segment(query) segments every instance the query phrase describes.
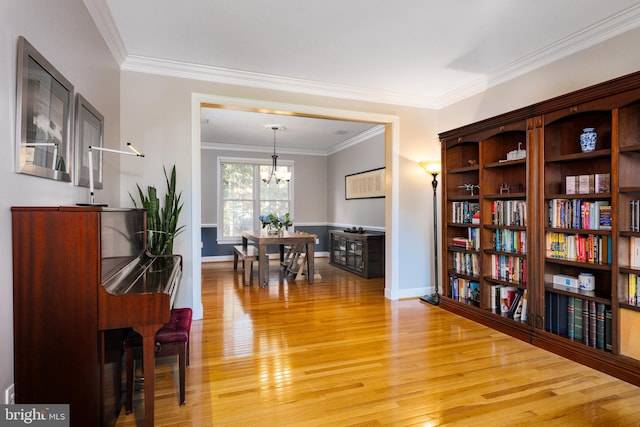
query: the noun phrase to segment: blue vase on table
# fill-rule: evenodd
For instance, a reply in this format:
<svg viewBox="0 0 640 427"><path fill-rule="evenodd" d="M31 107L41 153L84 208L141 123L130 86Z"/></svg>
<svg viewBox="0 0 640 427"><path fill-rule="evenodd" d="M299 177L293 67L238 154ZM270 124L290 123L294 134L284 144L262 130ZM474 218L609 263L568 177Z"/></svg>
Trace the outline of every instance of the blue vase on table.
<svg viewBox="0 0 640 427"><path fill-rule="evenodd" d="M582 152L591 152L595 150L596 146L597 138L597 134L593 128L584 128L582 133L580 136L580 143Z"/></svg>

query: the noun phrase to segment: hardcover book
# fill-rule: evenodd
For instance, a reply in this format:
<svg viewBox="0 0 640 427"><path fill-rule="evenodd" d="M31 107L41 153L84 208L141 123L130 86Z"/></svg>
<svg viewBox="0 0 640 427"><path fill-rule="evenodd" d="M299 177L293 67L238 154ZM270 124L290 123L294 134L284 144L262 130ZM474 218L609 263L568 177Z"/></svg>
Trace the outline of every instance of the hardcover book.
<svg viewBox="0 0 640 427"><path fill-rule="evenodd" d="M574 340L579 342L583 340L583 309L582 311L583 304L583 300L579 298L574 298Z"/></svg>
<svg viewBox="0 0 640 427"><path fill-rule="evenodd" d="M606 230L612 230L612 207L609 205L598 205L599 211L599 229Z"/></svg>
<svg viewBox="0 0 640 427"><path fill-rule="evenodd" d="M602 173L600 174L594 174L594 187L595 193L606 193L610 192L610 173Z"/></svg>
<svg viewBox="0 0 640 427"><path fill-rule="evenodd" d="M575 336L575 298L569 295L568 300L567 311L568 323L568 327L567 334L569 339L574 340Z"/></svg>

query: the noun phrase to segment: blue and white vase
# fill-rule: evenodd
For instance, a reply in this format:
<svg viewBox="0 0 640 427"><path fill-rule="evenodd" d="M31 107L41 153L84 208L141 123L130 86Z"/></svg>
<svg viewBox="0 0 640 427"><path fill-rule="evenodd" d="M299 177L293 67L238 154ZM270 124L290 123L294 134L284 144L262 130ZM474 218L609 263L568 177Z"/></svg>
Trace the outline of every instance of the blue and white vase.
<svg viewBox="0 0 640 427"><path fill-rule="evenodd" d="M591 152L595 150L596 146L597 138L597 134L593 128L584 128L582 133L580 136L580 143L582 152Z"/></svg>

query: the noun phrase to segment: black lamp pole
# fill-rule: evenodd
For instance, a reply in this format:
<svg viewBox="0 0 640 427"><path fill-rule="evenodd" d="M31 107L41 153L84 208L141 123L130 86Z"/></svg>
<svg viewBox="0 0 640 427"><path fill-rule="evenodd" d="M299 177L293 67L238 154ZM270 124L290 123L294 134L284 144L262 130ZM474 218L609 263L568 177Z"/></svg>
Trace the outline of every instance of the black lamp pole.
<svg viewBox="0 0 640 427"><path fill-rule="evenodd" d="M435 278L435 293L421 297L421 300L430 304L435 305L439 305L440 301L439 287L438 285L439 281L438 264L438 255L437 222L437 194L436 192L438 183L437 178L438 172L432 172L433 180L432 179L433 195L433 212L434 234L433 232L434 240L434 256Z"/></svg>

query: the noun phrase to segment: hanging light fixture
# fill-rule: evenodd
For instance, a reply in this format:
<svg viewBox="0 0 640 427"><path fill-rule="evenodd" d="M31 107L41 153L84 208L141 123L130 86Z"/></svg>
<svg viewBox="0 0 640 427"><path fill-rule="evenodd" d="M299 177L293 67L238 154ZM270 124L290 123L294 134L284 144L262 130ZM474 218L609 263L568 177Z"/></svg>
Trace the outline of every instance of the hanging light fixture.
<svg viewBox="0 0 640 427"><path fill-rule="evenodd" d="M284 126L276 124L271 124L264 127L273 131L273 147L272 164L271 171L269 175L263 175L262 179L266 184L270 184L273 180L277 185L282 181L289 181L291 176L291 172L284 170L279 170L277 165L276 142L276 132L279 130L284 130Z"/></svg>

